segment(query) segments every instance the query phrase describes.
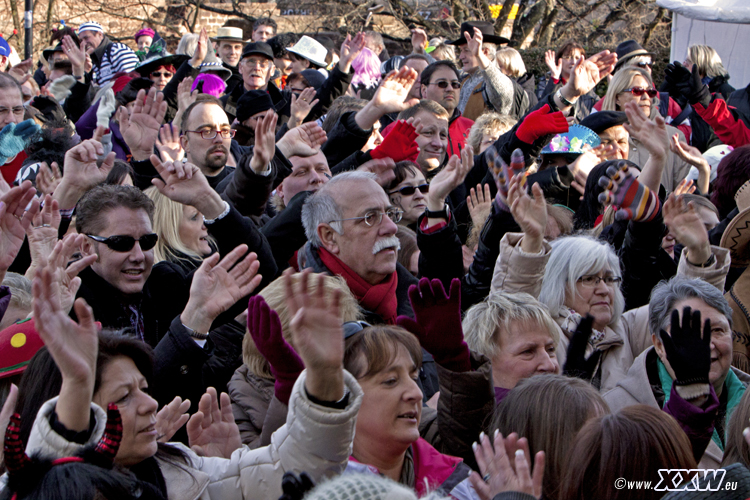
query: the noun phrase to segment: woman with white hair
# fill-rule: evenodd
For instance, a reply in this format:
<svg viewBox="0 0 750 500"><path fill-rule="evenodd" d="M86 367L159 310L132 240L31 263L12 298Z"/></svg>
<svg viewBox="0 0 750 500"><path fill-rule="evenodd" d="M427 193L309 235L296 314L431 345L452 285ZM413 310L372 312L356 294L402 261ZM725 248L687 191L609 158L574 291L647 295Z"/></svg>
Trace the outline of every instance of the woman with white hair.
<svg viewBox="0 0 750 500"><path fill-rule="evenodd" d="M584 359L572 359L573 363L585 367L583 376L603 393L612 388L625 376L635 357L649 346L650 334L646 306L624 312L625 302L621 287L623 273L620 267L620 260L608 243L586 236L566 236L549 243L543 239L547 219L546 206L542 192L536 183L532 188L533 200L521 185L521 176L516 176L511 183L508 200L513 216L524 234L507 233L502 240L492 282L492 291L525 292L535 297L548 308L551 315L563 331L557 350L557 355L560 365L565 366L568 346L583 317L590 315L593 321ZM687 252L682 254L677 273L702 278L723 289L723 279L728 269L727 253L710 246L713 258L702 264L693 264L688 259ZM598 362L589 364L584 362L596 351L601 351ZM690 221L680 222L687 227Z"/></svg>

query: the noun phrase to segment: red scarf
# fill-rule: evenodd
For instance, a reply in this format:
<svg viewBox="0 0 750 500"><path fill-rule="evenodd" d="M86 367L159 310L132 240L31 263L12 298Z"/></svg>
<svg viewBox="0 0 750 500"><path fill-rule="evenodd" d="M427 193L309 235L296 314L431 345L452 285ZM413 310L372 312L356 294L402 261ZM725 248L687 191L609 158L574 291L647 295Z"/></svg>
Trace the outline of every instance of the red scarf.
<svg viewBox="0 0 750 500"><path fill-rule="evenodd" d="M321 261L332 274L342 276L362 307L380 316L389 324L395 324L398 304L396 294L398 279L395 271L384 281L376 285L372 285L367 282L339 259L321 246L317 251Z"/></svg>

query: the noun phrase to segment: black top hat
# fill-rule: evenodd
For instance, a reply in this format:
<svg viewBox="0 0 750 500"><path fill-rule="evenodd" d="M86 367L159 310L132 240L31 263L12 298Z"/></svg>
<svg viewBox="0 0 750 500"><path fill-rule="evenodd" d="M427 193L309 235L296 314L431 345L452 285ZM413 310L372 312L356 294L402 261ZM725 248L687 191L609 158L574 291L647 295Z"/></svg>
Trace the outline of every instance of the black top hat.
<svg viewBox="0 0 750 500"><path fill-rule="evenodd" d="M473 21L469 22L465 22L461 24L461 33L458 39L449 43L449 44L459 46L467 43L464 34L468 32L470 36L474 37L474 28L478 28L483 36L483 42L487 43L502 44L510 43L508 38L495 35L493 23L488 21Z"/></svg>
<svg viewBox="0 0 750 500"><path fill-rule="evenodd" d="M619 44L616 49L616 53L618 57L618 61L615 68L616 70L628 60L634 57L644 55L653 56L653 53L646 50L637 42L634 40L628 40Z"/></svg>

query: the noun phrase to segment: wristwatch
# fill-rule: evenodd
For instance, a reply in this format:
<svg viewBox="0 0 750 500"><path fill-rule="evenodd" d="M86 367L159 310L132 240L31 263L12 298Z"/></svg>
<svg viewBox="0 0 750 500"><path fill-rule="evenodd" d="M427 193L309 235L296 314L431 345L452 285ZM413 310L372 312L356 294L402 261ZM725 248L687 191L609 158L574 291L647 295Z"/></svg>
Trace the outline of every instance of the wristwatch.
<svg viewBox="0 0 750 500"><path fill-rule="evenodd" d="M562 103L566 106L573 106L575 103L575 101L572 102L565 98L562 92L562 88L561 88L557 90L557 96Z"/></svg>
<svg viewBox="0 0 750 500"><path fill-rule="evenodd" d="M449 204L445 204L443 210L435 211L431 211L428 209L425 210L425 215L429 218L441 218L447 220L450 218L450 209L448 205Z"/></svg>

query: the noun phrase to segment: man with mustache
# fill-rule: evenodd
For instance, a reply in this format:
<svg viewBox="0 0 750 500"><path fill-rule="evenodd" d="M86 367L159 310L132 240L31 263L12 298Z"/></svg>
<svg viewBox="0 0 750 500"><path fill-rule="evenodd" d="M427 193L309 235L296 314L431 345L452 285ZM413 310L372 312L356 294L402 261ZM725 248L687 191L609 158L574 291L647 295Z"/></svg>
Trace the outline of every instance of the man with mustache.
<svg viewBox="0 0 750 500"><path fill-rule="evenodd" d="M344 279L365 313L365 320L372 324L385 323L394 324L398 315L414 316L407 290L418 280L396 260L400 245L396 234L403 210L392 205L375 174L361 171L350 171L335 176L307 198L302 210L302 221L308 241L298 255L299 268L310 267L314 272L340 276ZM420 378L426 399L437 391L437 375L432 357L423 352L424 359Z"/></svg>

